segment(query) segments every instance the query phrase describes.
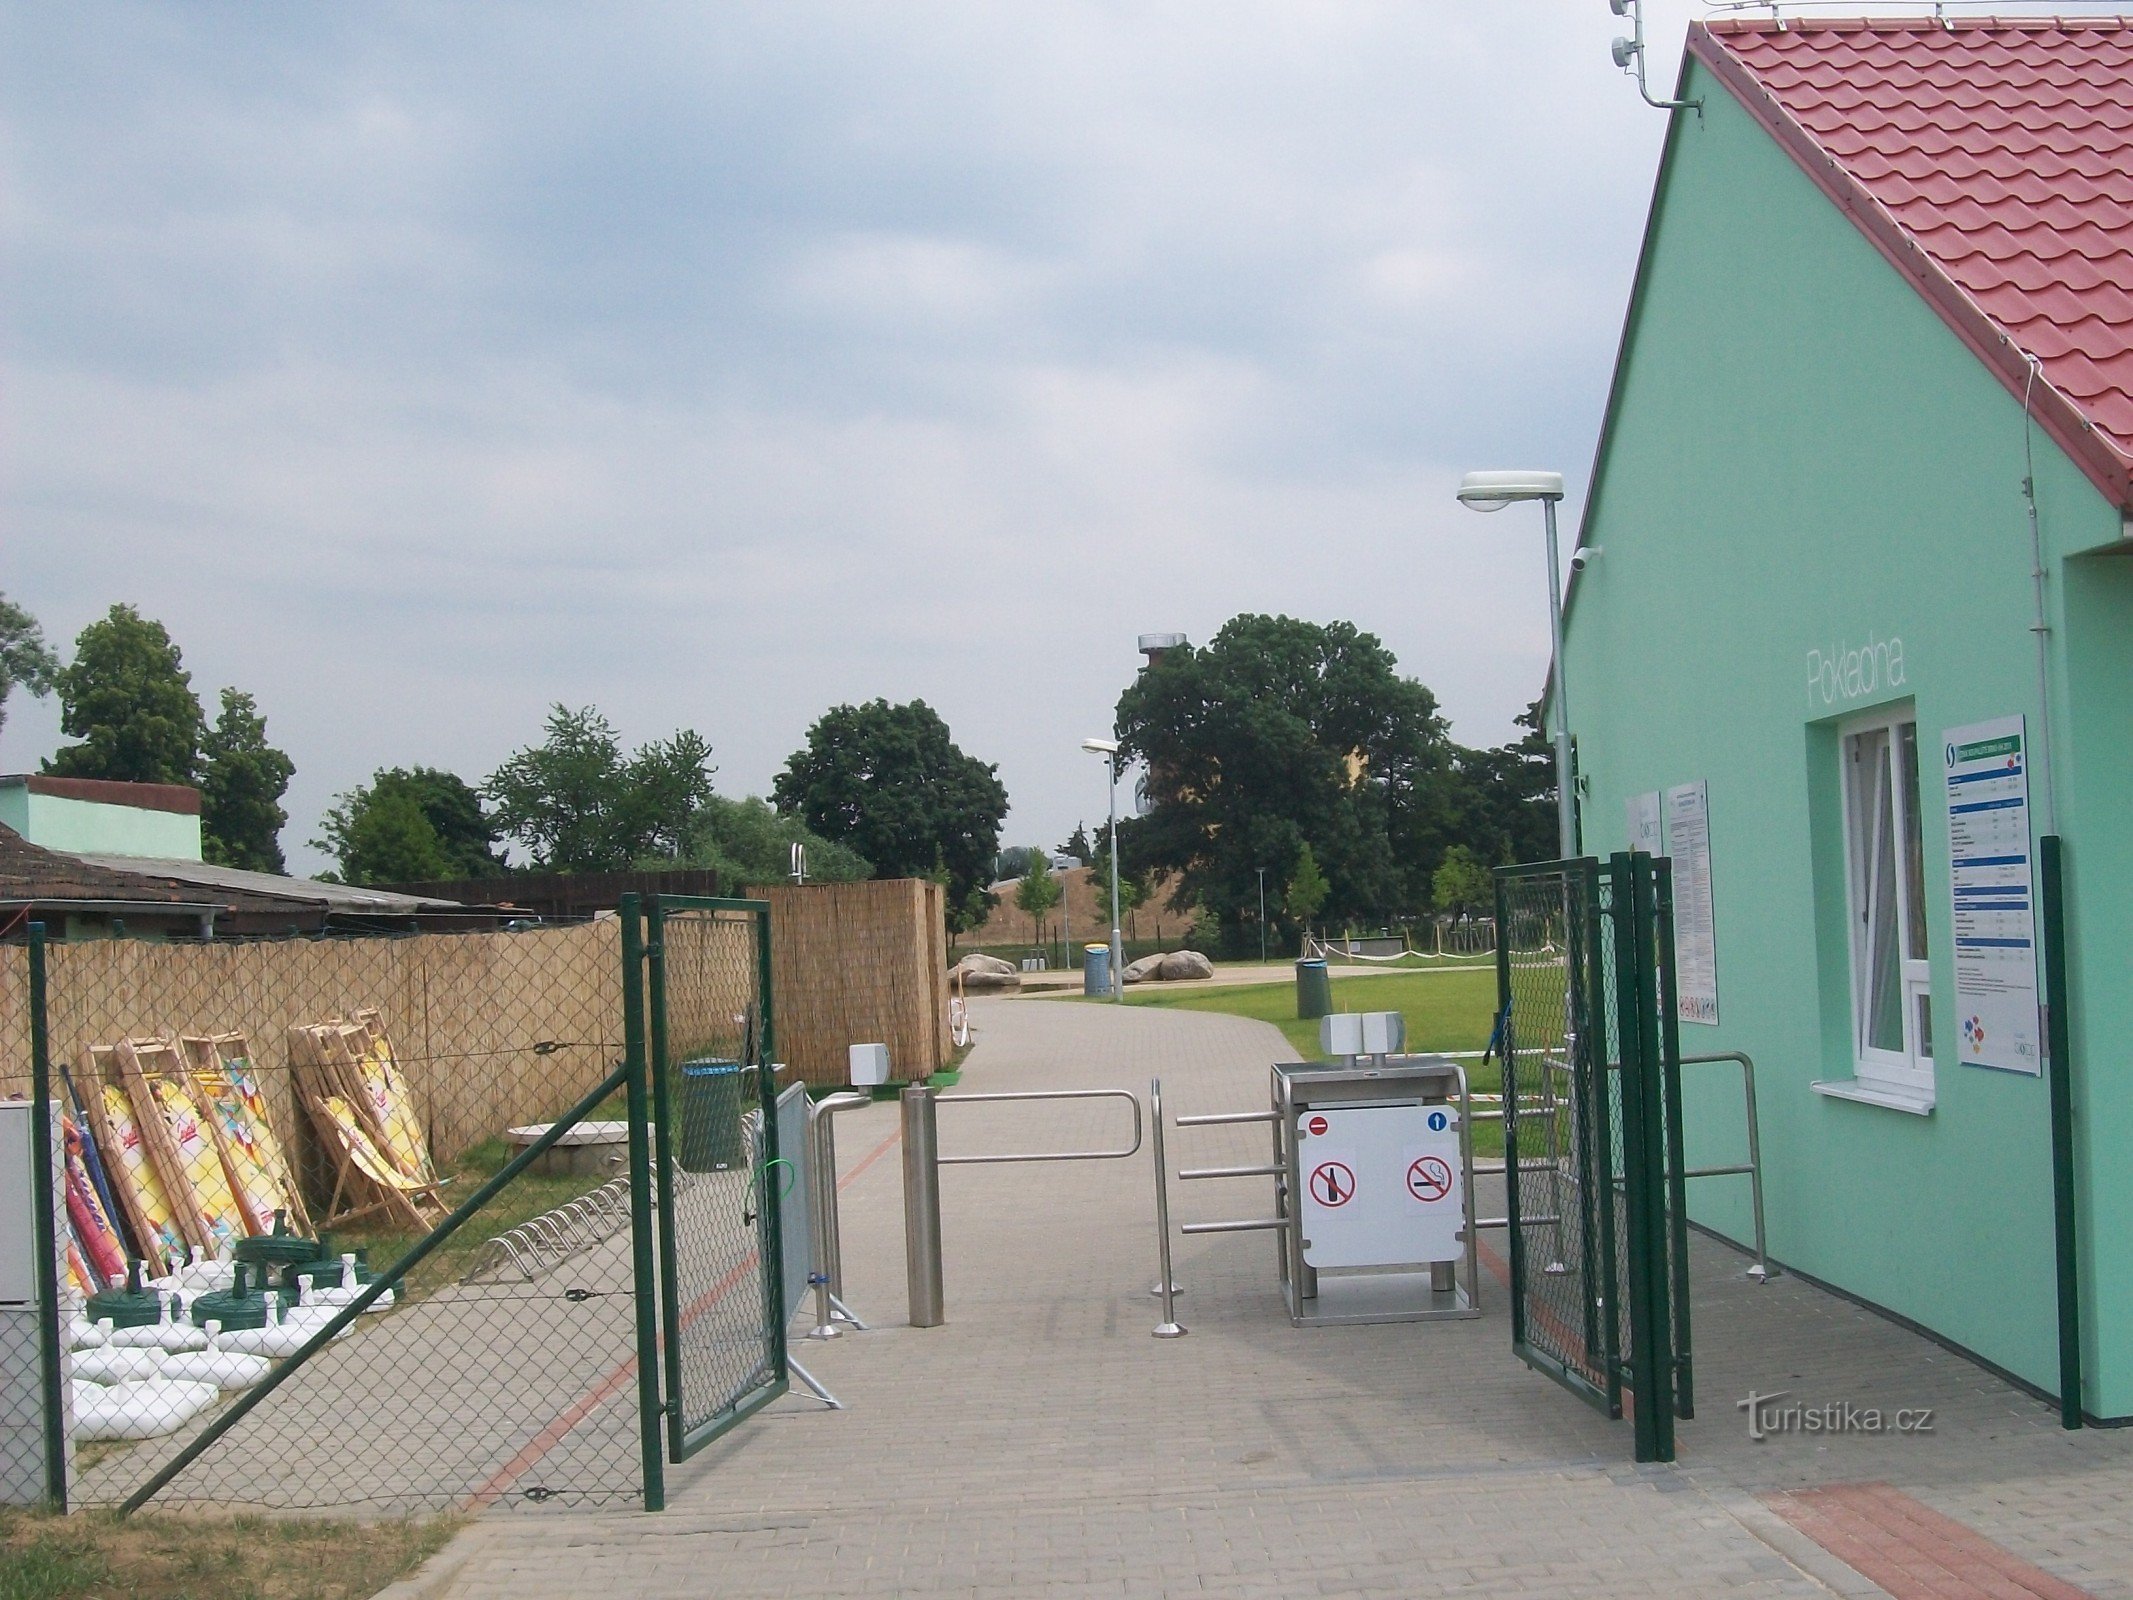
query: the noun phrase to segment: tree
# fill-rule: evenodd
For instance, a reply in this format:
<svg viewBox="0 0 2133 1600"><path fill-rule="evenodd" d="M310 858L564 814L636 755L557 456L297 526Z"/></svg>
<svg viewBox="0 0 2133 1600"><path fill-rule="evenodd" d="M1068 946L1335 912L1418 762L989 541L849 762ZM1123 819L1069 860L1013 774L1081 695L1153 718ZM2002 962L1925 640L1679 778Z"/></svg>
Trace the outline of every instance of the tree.
<svg viewBox="0 0 2133 1600"><path fill-rule="evenodd" d="M1464 844L1451 846L1433 877L1433 898L1438 911L1459 914L1475 914L1492 904L1494 893L1493 879L1488 869L1469 847Z"/></svg>
<svg viewBox="0 0 2133 1600"><path fill-rule="evenodd" d="M1535 700L1515 721L1525 732L1518 740L1497 748L1457 751L1456 762L1461 786L1459 829L1479 859L1518 863L1551 860L1559 854L1554 747L1543 721L1543 703Z"/></svg>
<svg viewBox="0 0 2133 1600"><path fill-rule="evenodd" d="M201 740L201 768L203 855L211 863L277 874L286 869L278 836L288 817L280 803L295 769L289 756L266 743L266 725L251 695L233 688L222 689L219 719Z"/></svg>
<svg viewBox="0 0 2133 1600"><path fill-rule="evenodd" d="M863 880L873 875L870 863L846 847L813 834L796 819L783 816L757 796L734 800L712 795L697 813L683 859L691 866L707 867L720 872L722 885L737 887L784 882L790 870L791 845L804 845L808 879L812 882L846 882Z"/></svg>
<svg viewBox="0 0 2133 1600"><path fill-rule="evenodd" d="M1041 859L1044 853L1035 846L1010 846L998 851L992 871L995 882L1021 878L1027 870L1032 860Z"/></svg>
<svg viewBox="0 0 2133 1600"><path fill-rule="evenodd" d="M368 792L360 805L348 807L345 822L336 835L342 879L355 884L432 882L455 876L438 832L413 792L405 787L379 785Z"/></svg>
<svg viewBox="0 0 2133 1600"><path fill-rule="evenodd" d="M1312 920L1325 904L1330 893L1330 886L1319 867L1312 846L1307 841L1299 852L1284 894L1284 905L1290 916L1301 926L1308 928Z"/></svg>
<svg viewBox="0 0 2133 1600"><path fill-rule="evenodd" d="M1451 743L1430 691L1398 673L1395 659L1378 640L1346 623L1320 625L1272 615L1231 618L1204 649L1173 649L1139 675L1118 701L1116 727L1126 756L1146 763L1145 814L1121 826L1121 845L1133 868L1180 874L1179 899L1212 915L1227 948L1255 948L1259 866L1279 871L1308 843L1330 886L1324 911L1341 916L1389 916L1427 906L1430 877L1445 848L1460 837L1461 792Z"/></svg>
<svg viewBox="0 0 2133 1600"><path fill-rule="evenodd" d="M360 884L488 878L507 871L496 824L484 809L478 792L452 772L426 767L380 769L370 784L340 794L321 820L321 837L311 841L312 847L335 857L343 881ZM382 854L375 842L382 835L364 823L370 809L394 795L411 802L427 825L430 843L420 849L401 841ZM383 871L378 863L388 858L394 866L410 860L431 861L434 853L435 869L414 873ZM381 837L403 841L413 832L398 815Z"/></svg>
<svg viewBox="0 0 2133 1600"><path fill-rule="evenodd" d="M709 745L691 729L653 743L625 759L616 730L592 707L574 710L557 703L547 718L545 743L517 751L492 774L484 788L500 830L524 844L539 867L558 872L623 870L646 856L672 860L682 852L697 812L710 797Z"/></svg>
<svg viewBox="0 0 2133 1600"><path fill-rule="evenodd" d="M176 646L162 624L142 617L133 607L119 603L77 637L74 660L55 675L62 704L62 731L82 742L62 747L44 766L51 775L150 783L191 784L195 777L205 720Z"/></svg>
<svg viewBox="0 0 2133 1600"><path fill-rule="evenodd" d="M61 664L46 643L41 628L35 618L0 594L0 728L4 728L6 701L18 685L40 699L50 693L56 684Z"/></svg>
<svg viewBox="0 0 2133 1600"><path fill-rule="evenodd" d="M1062 899L1062 889L1043 853L1033 851L1015 892L1015 903L1023 912L1031 917L1033 926L1033 942L1042 942L1045 917Z"/></svg>
<svg viewBox="0 0 2133 1600"><path fill-rule="evenodd" d="M1077 821L1077 826L1067 842L1059 848L1059 854L1070 856L1085 868L1094 864L1094 851L1086 825Z"/></svg>
<svg viewBox="0 0 2133 1600"><path fill-rule="evenodd" d="M895 706L879 699L862 706L842 705L827 711L809 730L806 747L795 753L772 785L777 810L800 819L815 833L848 846L873 864L878 876L933 876L946 885L949 929L964 932L982 921L992 902L987 883L1008 801L994 766L966 754L955 745L945 722L921 700Z"/></svg>

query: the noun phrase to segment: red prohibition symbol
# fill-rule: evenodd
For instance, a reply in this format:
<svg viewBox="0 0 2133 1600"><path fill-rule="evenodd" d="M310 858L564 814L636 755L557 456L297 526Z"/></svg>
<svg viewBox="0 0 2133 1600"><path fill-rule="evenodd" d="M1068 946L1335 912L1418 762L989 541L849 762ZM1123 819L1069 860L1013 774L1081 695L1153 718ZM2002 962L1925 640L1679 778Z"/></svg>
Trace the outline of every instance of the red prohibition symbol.
<svg viewBox="0 0 2133 1600"><path fill-rule="evenodd" d="M1318 1203L1327 1207L1338 1207L1347 1204L1355 1193L1356 1181L1352 1169L1341 1161L1327 1161L1314 1168L1308 1181L1311 1194Z"/></svg>
<svg viewBox="0 0 2133 1600"><path fill-rule="evenodd" d="M1407 1178L1408 1187L1415 1198L1426 1203L1439 1200L1449 1193L1453 1178L1452 1169L1445 1160L1434 1156L1425 1156L1414 1161L1408 1169Z"/></svg>

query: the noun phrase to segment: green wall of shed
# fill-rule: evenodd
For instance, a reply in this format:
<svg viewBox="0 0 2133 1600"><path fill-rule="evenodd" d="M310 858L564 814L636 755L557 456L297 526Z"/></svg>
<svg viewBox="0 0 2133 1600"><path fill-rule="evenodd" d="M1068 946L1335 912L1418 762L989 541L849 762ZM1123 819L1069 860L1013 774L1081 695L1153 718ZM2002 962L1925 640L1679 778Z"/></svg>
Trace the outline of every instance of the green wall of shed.
<svg viewBox="0 0 2133 1600"><path fill-rule="evenodd" d="M1626 848L1628 797L1700 779L1709 784L1721 1026L1683 1026L1684 1052L1749 1051L1758 1068L1771 1251L1783 1261L1921 1324L2049 1392L2057 1389L2051 1178L2045 1081L1957 1065L1946 824L1936 751L1941 729L2019 712L2038 720L2021 405L1721 85L1693 66L1688 86L1706 110L1677 116L1582 538L1604 552L1576 581L1568 624L1566 679L1584 779L1587 851ZM2040 430L2032 441L2049 560L2059 817L2073 870L2089 1411L2133 1415L2133 1248L2117 1225L2132 1204L2133 1100L2123 1089L2133 1002L2120 975L2133 944L2133 854L2124 843L2133 775L2133 560L2068 554L2123 544L2120 515ZM1908 699L1919 723L1938 1105L1927 1117L1823 1097L1809 1083L1852 1076L1836 725L1846 716ZM1685 1073L1691 1165L1741 1159L1743 1123L1737 1073L1698 1066ZM1808 692L1807 651L1901 639L1905 681L1831 706ZM1745 1180L1692 1183L1692 1213L1737 1240L1751 1232Z"/></svg>

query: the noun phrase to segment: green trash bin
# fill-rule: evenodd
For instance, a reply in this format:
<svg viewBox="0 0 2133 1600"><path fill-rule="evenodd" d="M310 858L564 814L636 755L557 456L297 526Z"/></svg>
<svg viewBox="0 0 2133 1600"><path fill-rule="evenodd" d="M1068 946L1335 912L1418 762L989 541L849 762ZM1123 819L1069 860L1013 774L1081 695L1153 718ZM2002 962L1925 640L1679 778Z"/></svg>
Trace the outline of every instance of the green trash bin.
<svg viewBox="0 0 2133 1600"><path fill-rule="evenodd" d="M744 1162L741 1111L743 1064L729 1060L706 1058L683 1063L674 1110L678 1125L677 1162L685 1171L702 1172L729 1169Z"/></svg>
<svg viewBox="0 0 2133 1600"><path fill-rule="evenodd" d="M1297 1017L1306 1020L1320 1018L1330 1014L1333 1009L1327 963L1323 958L1303 958L1296 961L1296 991Z"/></svg>

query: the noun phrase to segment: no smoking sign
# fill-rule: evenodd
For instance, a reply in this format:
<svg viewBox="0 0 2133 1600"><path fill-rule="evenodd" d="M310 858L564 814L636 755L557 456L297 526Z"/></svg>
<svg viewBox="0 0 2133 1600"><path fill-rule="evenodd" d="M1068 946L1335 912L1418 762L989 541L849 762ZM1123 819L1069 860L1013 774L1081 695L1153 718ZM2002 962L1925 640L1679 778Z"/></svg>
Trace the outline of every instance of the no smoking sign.
<svg viewBox="0 0 2133 1600"><path fill-rule="evenodd" d="M1451 1191L1453 1183L1453 1169L1447 1161L1435 1156L1424 1156L1412 1162L1407 1169L1406 1182L1409 1192L1415 1199L1424 1203L1433 1203L1444 1199Z"/></svg>

